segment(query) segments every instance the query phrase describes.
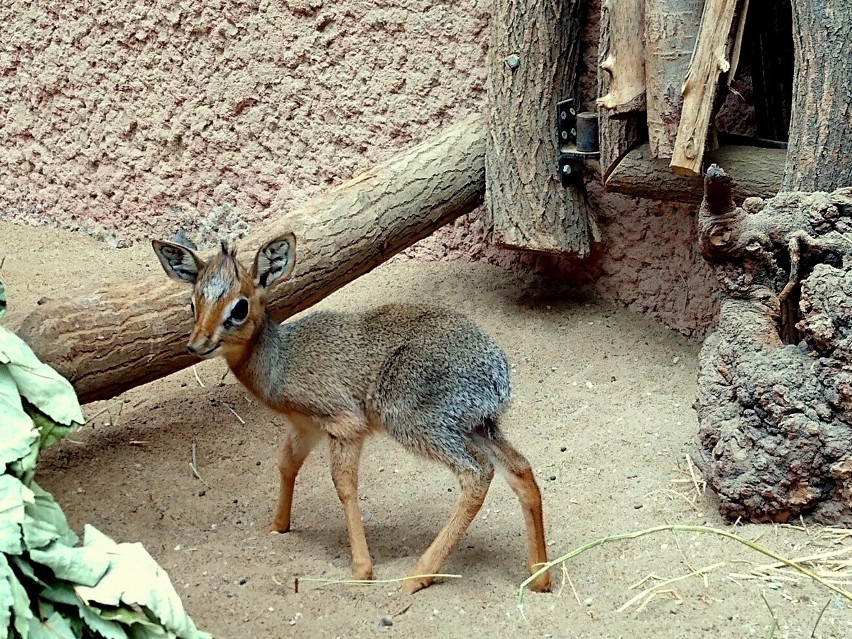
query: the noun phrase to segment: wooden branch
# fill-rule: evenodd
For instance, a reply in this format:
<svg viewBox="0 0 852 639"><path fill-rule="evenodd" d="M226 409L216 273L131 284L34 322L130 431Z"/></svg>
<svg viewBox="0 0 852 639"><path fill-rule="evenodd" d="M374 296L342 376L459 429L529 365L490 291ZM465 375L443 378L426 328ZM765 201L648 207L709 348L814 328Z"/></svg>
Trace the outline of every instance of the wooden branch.
<svg viewBox="0 0 852 639"><path fill-rule="evenodd" d="M646 0L645 11L645 48L646 52L645 73L647 88L647 119L650 150L654 158L672 158L683 102L682 90L692 55L701 19L703 0Z"/></svg>
<svg viewBox="0 0 852 639"><path fill-rule="evenodd" d="M601 174L605 180L621 159L635 144L641 136L640 113L628 113L615 117L612 112L599 107L601 116L599 126ZM604 2L601 6L600 35L598 53L598 63L601 67L610 56L615 42L614 27L614 15L610 8L610 3ZM599 72L597 75L599 99L610 93L612 78L608 72Z"/></svg>
<svg viewBox="0 0 852 639"><path fill-rule="evenodd" d="M494 0L488 76L489 126L486 154L486 224L490 229L492 242L499 245L549 253L570 253L581 257L587 255L597 232L591 223L581 178L569 189L562 188L557 171L556 101L576 94L580 42L579 33L585 4L582 0L568 3L539 0Z"/></svg>
<svg viewBox="0 0 852 639"><path fill-rule="evenodd" d="M793 0L793 35L795 64L789 146L785 174L782 187L786 191L829 191L839 187L852 185L852 127L848 125L852 110L852 64L852 4L847 0Z"/></svg>
<svg viewBox="0 0 852 639"><path fill-rule="evenodd" d="M644 40L644 22L645 0L605 0L602 4L608 14L608 24L610 41L607 55L600 64L600 68L610 76L609 91L597 100L597 104L613 115L645 110L645 63Z"/></svg>
<svg viewBox="0 0 852 639"><path fill-rule="evenodd" d="M736 7L738 0L707 0L704 9L692 59L682 91L684 99L680 122L670 165L674 172L682 175L697 176L701 169L718 81L720 74L729 71L730 65L725 52Z"/></svg>
<svg viewBox="0 0 852 639"><path fill-rule="evenodd" d="M698 203L702 201L703 190L702 179L697 176L683 176L672 173L667 160L654 158L647 143L627 153L605 181L605 189L611 191L639 197L687 203ZM740 178L733 191L734 197L738 202L753 196L767 198L774 196L779 190L783 174L786 151L782 149L732 145L721 147L707 154L708 160L717 164Z"/></svg>
<svg viewBox="0 0 852 639"><path fill-rule="evenodd" d="M277 322L309 307L448 222L480 205L483 197L486 121L479 115L462 122L435 137L318 196L291 213L276 212L239 245L242 256L250 257L265 240L291 229L298 237L297 261L293 277L272 289L269 309ZM36 308L23 322L18 332L42 359L70 379L83 403L110 398L128 389L182 369L198 361L187 354L186 342L193 324L188 304L189 288L168 279L156 265L156 273L126 282L110 284L74 299L53 299ZM152 250L151 263L157 263Z"/></svg>

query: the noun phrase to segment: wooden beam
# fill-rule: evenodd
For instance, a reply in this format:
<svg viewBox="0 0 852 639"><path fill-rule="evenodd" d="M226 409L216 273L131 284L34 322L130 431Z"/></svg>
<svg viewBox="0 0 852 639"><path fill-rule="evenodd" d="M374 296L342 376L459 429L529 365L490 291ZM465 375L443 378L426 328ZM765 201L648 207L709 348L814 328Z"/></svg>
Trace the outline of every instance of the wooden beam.
<svg viewBox="0 0 852 639"><path fill-rule="evenodd" d="M486 120L478 115L457 124L436 137L395 156L363 174L316 197L293 212L276 211L239 245L242 254L252 255L263 242L287 230L294 230L298 239L296 267L293 276L272 289L268 308L277 322L307 308L455 218L478 207L483 202ZM17 331L39 357L70 379L82 403L107 399L133 387L177 371L199 361L187 354L186 344L193 322L188 303L190 289L170 280L157 268L157 273L131 281L109 284L73 299L52 299L34 309Z"/></svg>
<svg viewBox="0 0 852 639"><path fill-rule="evenodd" d="M703 0L645 0L645 66L648 136L651 153L656 158L672 158L683 102L682 90L693 52L702 14Z"/></svg>
<svg viewBox="0 0 852 639"><path fill-rule="evenodd" d="M683 176L672 173L666 159L655 159L647 143L630 151L614 169L604 184L607 190L637 197L688 203L701 203L703 195L703 180L697 176ZM721 147L708 153L708 160L720 166L730 174L739 176L733 192L735 200L740 201L753 196L767 198L776 195L780 188L783 175L786 153L784 149L732 145Z"/></svg>
<svg viewBox="0 0 852 639"><path fill-rule="evenodd" d="M696 176L700 173L720 74L728 71L730 67L727 51L731 26L738 0L706 0L693 55L682 91L684 99L680 122L670 165L674 172L682 175Z"/></svg>
<svg viewBox="0 0 852 639"><path fill-rule="evenodd" d="M551 2L541 0L493 0L488 68L489 128L486 151L486 223L493 243L501 246L551 253L567 253L582 257L588 254L596 232L591 225L582 179L577 179L571 188L562 188L557 171L556 102L576 95L580 41L579 36L585 1Z"/></svg>

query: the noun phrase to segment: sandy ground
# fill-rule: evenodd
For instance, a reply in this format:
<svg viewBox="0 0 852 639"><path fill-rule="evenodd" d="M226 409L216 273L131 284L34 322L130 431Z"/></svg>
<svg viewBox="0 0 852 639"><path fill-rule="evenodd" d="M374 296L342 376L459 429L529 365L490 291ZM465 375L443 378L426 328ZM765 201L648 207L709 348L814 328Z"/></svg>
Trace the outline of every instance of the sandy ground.
<svg viewBox="0 0 852 639"><path fill-rule="evenodd" d="M329 477L326 452L320 448L308 461L297 482L293 532L282 536L267 535L277 489L276 449L281 437L282 421L254 402L216 360L197 366L198 382L191 368L106 402L84 407L90 423L79 433L43 454L38 480L57 496L77 531L88 521L120 541L141 540L169 573L198 624L219 637L513 636L574 637L807 637L819 619L815 637L852 636L851 604L806 580L775 570L760 580L738 576L769 560L729 541L708 535L663 533L593 548L567 563L571 581L560 590L563 574L554 572L558 593L528 596L519 610L516 589L525 576L523 524L516 499L498 476L483 509L445 570L460 575L410 597L400 595L392 582L362 586L320 583L309 579L347 579L349 554L343 516ZM507 433L532 462L543 492L550 552L554 558L594 539L669 523L722 526L712 495L698 493L684 471L698 430L693 409L698 345L639 316L579 297L538 277L482 264L394 260L328 298L320 307L355 310L394 300L442 303L468 312L504 346L512 363L516 398L505 422ZM458 489L449 472L411 457L388 440L370 441L362 464L361 501L378 580L405 575L444 523ZM64 295L105 280L133 276L159 267L145 245L115 250L86 236L1 223L0 255L12 313L4 323L13 328L40 297ZM748 526L734 530L791 558L838 548L816 528ZM618 610L644 588L656 583L665 591L639 609L643 600ZM193 445L202 482L189 472Z"/></svg>

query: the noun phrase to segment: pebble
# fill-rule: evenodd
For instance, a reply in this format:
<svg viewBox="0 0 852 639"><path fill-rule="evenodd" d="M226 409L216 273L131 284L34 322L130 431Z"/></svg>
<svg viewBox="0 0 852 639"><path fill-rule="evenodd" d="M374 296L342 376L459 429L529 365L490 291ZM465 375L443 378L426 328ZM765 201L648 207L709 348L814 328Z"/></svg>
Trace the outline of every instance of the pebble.
<svg viewBox="0 0 852 639"><path fill-rule="evenodd" d="M388 616L382 616L379 621L378 625L381 627L388 627L393 626L393 620Z"/></svg>

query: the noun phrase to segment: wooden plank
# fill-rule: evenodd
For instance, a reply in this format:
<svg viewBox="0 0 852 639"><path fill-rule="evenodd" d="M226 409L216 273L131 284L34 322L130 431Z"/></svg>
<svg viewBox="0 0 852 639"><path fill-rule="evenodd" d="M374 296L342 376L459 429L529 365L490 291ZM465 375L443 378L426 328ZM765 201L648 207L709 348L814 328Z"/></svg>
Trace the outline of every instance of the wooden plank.
<svg viewBox="0 0 852 639"><path fill-rule="evenodd" d="M492 9L488 70L489 128L486 151L486 222L493 244L549 253L567 253L582 257L588 254L596 232L590 220L582 179L569 189L562 188L557 170L556 102L576 94L580 40L579 36L585 1L553 2L542 0L495 0Z"/></svg>
<svg viewBox="0 0 852 639"><path fill-rule="evenodd" d="M701 177L676 175L670 169L667 160L654 158L647 143L629 152L612 172L605 183L606 190L638 197L688 203L701 203L703 196L703 182ZM767 198L776 195L780 188L783 176L786 150L782 149L735 145L721 147L707 154L708 160L724 168L727 173L738 176L733 193L737 202L753 196Z"/></svg>
<svg viewBox="0 0 852 639"><path fill-rule="evenodd" d="M484 189L485 119L477 114L424 143L402 152L361 175L315 197L292 212L277 212L239 244L243 254L252 255L263 242L291 229L297 236L297 262L292 277L271 289L268 309L276 321L281 321L315 303L453 219L480 206ZM26 317L17 332L40 357L70 380L83 403L110 398L128 389L177 371L198 361L187 354L186 343L194 322L188 306L189 289L171 281L155 266L156 272L130 281L110 284L72 299L47 300Z"/></svg>
<svg viewBox="0 0 852 639"><path fill-rule="evenodd" d="M682 91L684 99L680 122L670 165L674 172L683 175L696 176L700 173L720 74L729 71L730 65L726 51L737 0L707 0L704 9L693 55Z"/></svg>
<svg viewBox="0 0 852 639"><path fill-rule="evenodd" d="M683 102L682 90L692 55L702 15L703 0L646 0L645 11L645 46L646 58L645 65L648 138L651 152L654 158L672 158Z"/></svg>
<svg viewBox="0 0 852 639"><path fill-rule="evenodd" d="M607 93L598 98L597 104L608 111L609 116L645 110L646 81L645 76L644 25L645 0L603 0L602 9L607 12L609 35L609 45L607 54L600 64L600 68L609 75L610 80Z"/></svg>
<svg viewBox="0 0 852 639"><path fill-rule="evenodd" d="M613 118L613 113L599 106L601 116L599 126L601 174L605 180L623 156L639 141L641 133L641 113L627 113ZM608 58L609 60L614 43L614 15L610 8L610 3L604 2L601 6L600 35L598 53L598 63L600 68ZM600 98L610 93L612 78L611 74L603 70L597 74L598 84L598 94Z"/></svg>

